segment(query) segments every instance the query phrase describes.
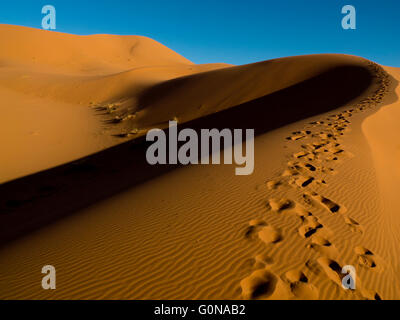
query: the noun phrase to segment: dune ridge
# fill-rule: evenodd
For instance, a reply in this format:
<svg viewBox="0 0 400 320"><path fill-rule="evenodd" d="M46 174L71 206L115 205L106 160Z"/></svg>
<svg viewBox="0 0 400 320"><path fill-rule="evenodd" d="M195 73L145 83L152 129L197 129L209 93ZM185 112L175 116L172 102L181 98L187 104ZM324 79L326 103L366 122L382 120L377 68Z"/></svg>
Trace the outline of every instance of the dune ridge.
<svg viewBox="0 0 400 320"><path fill-rule="evenodd" d="M108 118L111 123L119 124L126 137L131 138L140 137L153 127L166 128L169 120L178 119L180 124L254 101L260 101L265 104L265 98L281 93L305 85L297 90L310 91L311 84L306 83L314 81L315 88L313 93L307 91L308 95L316 95L309 100L316 102L319 98L322 102L321 91L338 105L344 104L362 93L369 85L372 76L368 68L367 61L357 57L341 55L331 55L315 55L283 58L241 66L236 66L192 74L165 81L150 87L136 96L136 103L127 103L117 100L105 106L98 106L97 110L111 114ZM274 121L279 113L274 105L267 110ZM338 95L328 89L335 84L341 86ZM310 106L303 111L307 113L316 106ZM285 74L288 76L278 78L279 74ZM288 108L283 101L282 108ZM136 133L131 134L134 128ZM291 115L295 110L290 110ZM273 104L279 104L275 100ZM302 99L308 98L303 95ZM120 136L125 137L123 132Z"/></svg>

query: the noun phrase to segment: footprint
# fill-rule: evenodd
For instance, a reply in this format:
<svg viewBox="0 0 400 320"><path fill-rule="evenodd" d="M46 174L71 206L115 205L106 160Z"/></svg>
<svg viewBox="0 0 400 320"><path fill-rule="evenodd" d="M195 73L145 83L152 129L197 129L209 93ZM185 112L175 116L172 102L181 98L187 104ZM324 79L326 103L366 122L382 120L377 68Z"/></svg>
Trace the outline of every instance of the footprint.
<svg viewBox="0 0 400 320"><path fill-rule="evenodd" d="M335 139L333 134L329 133L321 133L320 132L319 137L322 139L326 140Z"/></svg>
<svg viewBox="0 0 400 320"><path fill-rule="evenodd" d="M295 168L289 168L287 169L282 173L282 177L294 176L299 174L299 170L298 172Z"/></svg>
<svg viewBox="0 0 400 320"><path fill-rule="evenodd" d="M344 220L346 224L350 227L352 232L356 232L362 234L363 234L364 230L364 229L358 222L353 219L349 217L344 217Z"/></svg>
<svg viewBox="0 0 400 320"><path fill-rule="evenodd" d="M319 263L317 261L310 259L311 260L307 260L305 264L306 268L312 273L317 276L321 273L321 271Z"/></svg>
<svg viewBox="0 0 400 320"><path fill-rule="evenodd" d="M305 275L301 270L293 270L286 273L284 277L287 283L289 284L291 293L298 299L307 300L314 300L318 299L319 295L319 291L313 284L309 283L308 279Z"/></svg>
<svg viewBox="0 0 400 320"><path fill-rule="evenodd" d="M308 168L310 167L306 167L302 162L293 161L289 161L287 164L289 169L294 170L297 172L303 171L307 169L309 171L313 171ZM316 169L314 166L314 171L316 171ZM313 167L312 165L311 167Z"/></svg>
<svg viewBox="0 0 400 320"><path fill-rule="evenodd" d="M282 181L278 180L273 180L268 182L267 183L267 188L270 190L275 190L279 188L283 184Z"/></svg>
<svg viewBox="0 0 400 320"><path fill-rule="evenodd" d="M309 176L306 177L301 175L296 178L295 178L288 182L292 185L294 185L301 188L304 188L308 186L314 182L316 178Z"/></svg>
<svg viewBox="0 0 400 320"><path fill-rule="evenodd" d="M321 172L327 174L335 175L337 172L332 168L321 167Z"/></svg>
<svg viewBox="0 0 400 320"><path fill-rule="evenodd" d="M312 216L312 214L301 205L300 204L289 199L271 199L268 201L268 205L272 211L279 213L285 212L286 213L295 214L301 218L303 222L307 217Z"/></svg>
<svg viewBox="0 0 400 320"><path fill-rule="evenodd" d="M333 129L334 131L339 132L348 132L351 130L349 129L348 129L346 125L335 125Z"/></svg>
<svg viewBox="0 0 400 320"><path fill-rule="evenodd" d="M297 141L298 140L305 138L312 133L311 131L307 130L302 130L304 131L299 131L293 132L291 136L287 137L287 140Z"/></svg>
<svg viewBox="0 0 400 320"><path fill-rule="evenodd" d="M327 149L329 153L333 156L339 157L337 156L344 156L348 158L350 158L354 157L350 152L346 152L346 151L340 148L336 147L332 147Z"/></svg>
<svg viewBox="0 0 400 320"><path fill-rule="evenodd" d="M324 238L319 236L315 236L314 238L313 236L312 243L313 245L317 245L325 247L331 247L333 246L331 242L328 240Z"/></svg>
<svg viewBox="0 0 400 320"><path fill-rule="evenodd" d="M301 173L299 172L306 173L314 173L335 174L335 170L332 168L328 168L321 166L317 166L307 162L303 163L304 162L294 161L289 161L288 164L288 169L285 171L284 176L291 176L298 175Z"/></svg>
<svg viewBox="0 0 400 320"><path fill-rule="evenodd" d="M308 124L316 126L319 125L324 124L324 121L315 121Z"/></svg>
<svg viewBox="0 0 400 320"><path fill-rule="evenodd" d="M303 151L300 151L300 152L293 154L293 157L297 159L307 159L308 161L312 161L316 159L317 159L317 155L315 153Z"/></svg>
<svg viewBox="0 0 400 320"><path fill-rule="evenodd" d="M373 269L377 268L377 264L375 256L372 252L364 247L360 246L354 249L354 251L358 256L358 261L359 265L369 269Z"/></svg>
<svg viewBox="0 0 400 320"><path fill-rule="evenodd" d="M305 163L294 161L290 161L286 164L288 165L288 169L286 170L285 171L282 176L296 176L300 174L300 172L305 173L316 172L317 170L317 168L313 165L309 163Z"/></svg>
<svg viewBox="0 0 400 320"><path fill-rule="evenodd" d="M267 225L267 223L261 219L254 219L249 222L249 226L247 228L245 232L245 238L250 239L254 238L254 235L259 228Z"/></svg>
<svg viewBox="0 0 400 320"><path fill-rule="evenodd" d="M324 257L320 257L322 258L317 259L318 264L322 267L322 269L328 277L331 280L340 286L342 286L342 278L346 275L342 274L342 267L334 260Z"/></svg>
<svg viewBox="0 0 400 320"><path fill-rule="evenodd" d="M267 270L263 269L254 271L251 275L246 278L242 280L240 284L242 289L242 296L245 300L260 299L266 299L270 297L275 291L278 279L275 275Z"/></svg>
<svg viewBox="0 0 400 320"><path fill-rule="evenodd" d="M336 156L330 156L326 158L326 161L331 161L329 162L335 161L339 161L339 158Z"/></svg>
<svg viewBox="0 0 400 320"><path fill-rule="evenodd" d="M302 217L303 223L303 224L298 230L299 233L301 237L305 238L305 239L310 237L317 233L318 230L323 228L323 226L319 221L317 217L310 215L303 218Z"/></svg>
<svg viewBox="0 0 400 320"><path fill-rule="evenodd" d="M346 212L346 208L336 203L329 199L318 194L314 192L310 193L305 193L303 196L304 201L307 203L311 204L313 199L316 202L331 213L340 213L342 214Z"/></svg>
<svg viewBox="0 0 400 320"><path fill-rule="evenodd" d="M321 236L317 235L316 235L312 237L311 243L308 247L315 250L321 254L328 257L332 257L337 256L338 252L337 248L327 239Z"/></svg>
<svg viewBox="0 0 400 320"><path fill-rule="evenodd" d="M296 141L301 139L306 138L306 135L300 134L296 134L298 135L293 135L289 137L287 137L287 141L288 140Z"/></svg>
<svg viewBox="0 0 400 320"><path fill-rule="evenodd" d="M324 180L316 179L313 177L309 176L305 177L300 175L299 177L291 179L289 182L290 185L299 187L300 188L305 188L309 186L310 185L316 184L319 185L327 185L326 181Z"/></svg>
<svg viewBox="0 0 400 320"><path fill-rule="evenodd" d="M298 159L305 157L308 155L309 155L309 153L304 151L303 151L293 154L294 157Z"/></svg>
<svg viewBox="0 0 400 320"><path fill-rule="evenodd" d="M308 169L309 171L314 172L316 171L316 167L311 164L306 163L305 165L304 163L304 168Z"/></svg>
<svg viewBox="0 0 400 320"><path fill-rule="evenodd" d="M273 227L268 225L268 226L263 227L258 233L259 238L266 244L274 244L279 242L282 241L282 237L281 232L277 229Z"/></svg>
<svg viewBox="0 0 400 320"><path fill-rule="evenodd" d="M286 210L293 208L295 205L296 204L292 201L288 199L270 199L268 202L269 207L274 211L279 213Z"/></svg>
<svg viewBox="0 0 400 320"><path fill-rule="evenodd" d="M295 270L288 271L285 275L286 280L290 282L302 282L307 283L308 281L308 279L301 270L299 270L295 269Z"/></svg>
<svg viewBox="0 0 400 320"><path fill-rule="evenodd" d="M307 148L313 150L313 151L317 151L321 149L322 148L327 145L327 143L321 142L314 142L314 143L306 145Z"/></svg>
<svg viewBox="0 0 400 320"><path fill-rule="evenodd" d="M361 292L365 299L370 300L376 300L378 301L383 300L380 295L376 292L372 290L362 289L361 288Z"/></svg>

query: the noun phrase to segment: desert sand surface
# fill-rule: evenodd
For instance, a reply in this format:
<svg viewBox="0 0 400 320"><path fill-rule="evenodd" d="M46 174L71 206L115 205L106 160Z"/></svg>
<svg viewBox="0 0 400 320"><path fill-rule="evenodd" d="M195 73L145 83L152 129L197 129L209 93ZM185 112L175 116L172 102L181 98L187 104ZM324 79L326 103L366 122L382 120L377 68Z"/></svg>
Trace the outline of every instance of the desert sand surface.
<svg viewBox="0 0 400 320"><path fill-rule="evenodd" d="M151 39L138 36L118 36L100 35L84 37L39 30L24 27L0 25L0 86L2 101L2 125L0 131L2 151L8 157L2 157L0 164L0 182L4 182L75 160L120 143L120 139L115 139L104 124L95 115L93 108L100 102L108 106L112 100L132 104L140 92L152 85L176 77L226 66L222 64L196 65L171 50ZM29 161L18 161L29 154Z"/></svg>
<svg viewBox="0 0 400 320"><path fill-rule="evenodd" d="M400 226L396 193L400 178L399 157L398 101L400 69L383 67L359 57L329 54L282 58L241 66L222 64L196 65L153 40L134 36L75 36L20 27L1 25L0 45L8 49L0 51L0 96L2 100L0 178L0 299L400 299L400 289L398 241ZM255 172L248 176L234 176L234 165L174 166L149 166L146 161L144 135L151 128L166 128L171 119L177 119L181 128L255 128ZM42 266L54 265L57 271L57 290L47 292L41 288ZM343 290L341 268L352 264L357 270L356 290Z"/></svg>

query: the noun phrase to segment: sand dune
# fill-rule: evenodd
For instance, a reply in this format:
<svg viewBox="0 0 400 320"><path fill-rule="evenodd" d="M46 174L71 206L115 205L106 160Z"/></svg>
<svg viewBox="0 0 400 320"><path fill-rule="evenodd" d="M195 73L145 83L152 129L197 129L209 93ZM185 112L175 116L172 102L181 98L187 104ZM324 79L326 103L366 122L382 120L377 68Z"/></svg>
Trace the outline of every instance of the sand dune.
<svg viewBox="0 0 400 320"><path fill-rule="evenodd" d="M129 134L132 128L138 128L143 134L148 129L154 127L166 127L169 120L176 118L183 123L237 106L252 102L254 106L248 106L254 113L258 103L266 104L266 99L275 100L268 103L268 107L263 106L264 111L275 123L292 121L291 117L297 112L291 109L287 120L279 120L285 109L294 108L285 103L293 103L296 99L309 99L314 103L325 98L322 106L310 105L306 108L306 113L319 112L342 105L363 93L370 85L371 76L364 60L356 57L340 55L318 55L314 56L293 57L273 60L243 66L231 67L194 74L170 80L151 87L138 95L136 104L118 106L111 116L119 123L129 115L134 115L134 118L123 124L122 132ZM341 86L332 90L334 84ZM287 76L279 78L280 73ZM255 122L254 117L248 121ZM264 123L263 127L270 127Z"/></svg>
<svg viewBox="0 0 400 320"><path fill-rule="evenodd" d="M42 71L75 75L100 74L106 75L125 71L128 68L137 68L158 65L174 65L179 64L194 65L191 62L168 48L149 38L138 36L114 36L108 35L78 36L53 32L48 32L30 28L7 25L1 25L0 33L1 45L3 49L0 55L2 66L14 66L18 68L24 67L42 72Z"/></svg>
<svg viewBox="0 0 400 320"><path fill-rule="evenodd" d="M2 100L2 125L0 129L0 141L7 158L2 158L0 164L0 183L77 159L119 143L120 139L114 139L107 128L95 117L95 111L88 107L101 103L124 99L128 104L135 100L137 95L150 86L169 79L202 71L227 67L223 64L195 65L178 54L153 40L144 37L99 35L93 36L76 36L16 26L0 25L0 92ZM30 162L21 163L18 159L24 158L26 154L30 154Z"/></svg>
<svg viewBox="0 0 400 320"><path fill-rule="evenodd" d="M140 37L96 36L82 37L0 25L0 38L8 48L0 54L0 96L14 107L4 110L1 142L7 156L1 158L1 184L0 217L0 298L75 299L399 299L400 279L398 275L398 220L396 216L395 191L398 185L396 159L398 130L395 125L386 128L387 118L397 118L397 68L385 68L359 57L340 55L316 55L284 58L241 66L219 64L198 66L152 40ZM146 163L144 133L154 127L164 128L172 118L177 118L181 128L252 128L256 129L254 174L246 177L233 176L232 166L152 167ZM57 290L51 293L40 289L41 266L52 263L57 269ZM341 286L344 265L355 265L357 272L357 289L345 291ZM35 143L21 127L31 130L35 124L39 133ZM20 50L34 45L37 40L48 50Z"/></svg>

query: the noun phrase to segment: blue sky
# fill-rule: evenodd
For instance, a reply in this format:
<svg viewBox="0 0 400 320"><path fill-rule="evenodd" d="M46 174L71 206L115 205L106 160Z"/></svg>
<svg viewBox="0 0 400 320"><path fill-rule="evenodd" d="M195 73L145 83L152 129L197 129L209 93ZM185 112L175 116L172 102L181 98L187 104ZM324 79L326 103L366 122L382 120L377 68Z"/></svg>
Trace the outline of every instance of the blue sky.
<svg viewBox="0 0 400 320"><path fill-rule="evenodd" d="M78 34L90 34L103 33L130 35L142 35L150 37L173 49L195 63L223 62L235 64L245 64L279 57L315 53L342 53L360 55L382 64L400 67L400 0L347 0L192 0L47 0L1 0L0 5L0 23L14 24L40 28L42 19L41 8L48 4L55 6L57 13L57 31ZM349 3L357 9L357 30L343 30L341 26L342 15L341 8Z"/></svg>

